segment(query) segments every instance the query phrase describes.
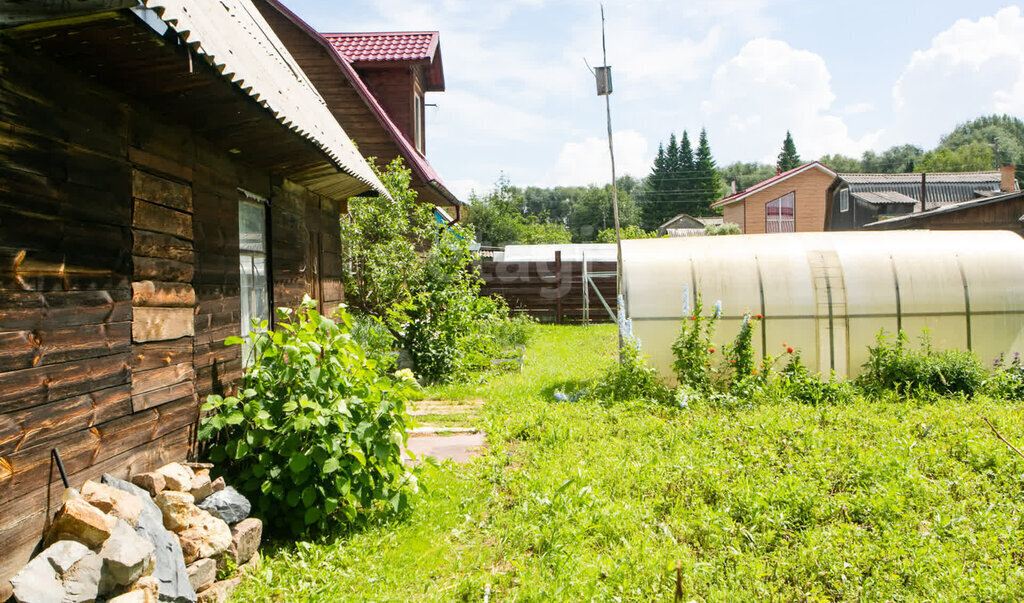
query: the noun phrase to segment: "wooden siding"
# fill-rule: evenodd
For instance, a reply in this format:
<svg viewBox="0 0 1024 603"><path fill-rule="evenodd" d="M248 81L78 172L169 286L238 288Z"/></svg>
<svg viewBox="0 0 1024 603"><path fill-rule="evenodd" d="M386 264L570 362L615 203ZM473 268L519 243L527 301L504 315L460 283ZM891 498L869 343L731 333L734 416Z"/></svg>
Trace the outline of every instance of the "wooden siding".
<svg viewBox="0 0 1024 603"><path fill-rule="evenodd" d="M503 297L513 311L523 312L542 321L555 323L582 322L584 313L583 262L482 262L478 264L481 279L485 281L480 294ZM616 279L607 277L593 279L602 295L614 312L616 301ZM591 287L589 317L592 322L611 322L610 317ZM615 273L616 262L588 262L588 271L593 272Z"/></svg>
<svg viewBox="0 0 1024 603"><path fill-rule="evenodd" d="M305 292L320 291L334 306L341 297L338 259L338 206L296 184L246 166L181 126L149 112L140 102L78 76L38 54L0 40L0 300L0 552L0 601L10 596L8 579L29 560L60 501L62 487L49 452L58 448L74 488L107 472L124 477L185 458L193 451L199 401L209 394L229 392L242 374L239 346L224 347L226 337L240 333L238 234L239 187L267 197L271 206L274 303L294 304ZM319 246L310 247L310 231ZM310 272L311 254L318 269Z"/></svg>
<svg viewBox="0 0 1024 603"><path fill-rule="evenodd" d="M770 202L791 192L795 193L795 231L800 232L819 232L824 230L827 191L834 178L818 169L812 168L752 194L741 201L726 206L723 210L724 221L740 223L743 234L755 234L764 233L766 228L765 205ZM743 207L743 218L737 221L728 216L736 216L737 207Z"/></svg>
<svg viewBox="0 0 1024 603"><path fill-rule="evenodd" d="M939 213L923 214L913 219L904 219L892 222L883 222L871 227L870 230L924 229L935 230L1010 230L1024 237L1024 224L1019 220L1024 214L1024 195L1007 200L977 205L954 211L946 211Z"/></svg>
<svg viewBox="0 0 1024 603"><path fill-rule="evenodd" d="M723 208L723 223L733 223L738 225L741 232L745 232L745 207L744 202L734 203Z"/></svg>

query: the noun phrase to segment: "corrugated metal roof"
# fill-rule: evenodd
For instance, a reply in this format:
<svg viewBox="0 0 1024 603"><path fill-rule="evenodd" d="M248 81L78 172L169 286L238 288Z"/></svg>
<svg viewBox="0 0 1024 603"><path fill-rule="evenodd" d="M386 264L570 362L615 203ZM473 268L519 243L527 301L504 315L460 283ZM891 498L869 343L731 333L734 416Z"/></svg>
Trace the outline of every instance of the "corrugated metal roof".
<svg viewBox="0 0 1024 603"><path fill-rule="evenodd" d="M985 172L937 173L929 173L925 174L926 202L926 209L973 199L979 196L979 191L1000 191L1000 174L997 170ZM920 204L921 197L921 173L879 174L842 173L837 176L849 185L850 193L859 196L865 193L893 194L909 198Z"/></svg>
<svg viewBox="0 0 1024 603"><path fill-rule="evenodd" d="M385 196L389 196L386 189L357 150L299 66L250 0L141 0L146 7L157 11L163 21L171 27L201 56L230 81L275 115L280 122L321 149L339 169ZM353 194L351 183L344 179L325 175L309 186L326 195L342 197Z"/></svg>
<svg viewBox="0 0 1024 603"><path fill-rule="evenodd" d="M864 228L884 227L897 224L911 222L937 215L957 212L986 205L999 203L1021 197L1024 193L1020 191L1015 191L953 204L944 205L925 211L884 219L865 225Z"/></svg>
<svg viewBox="0 0 1024 603"><path fill-rule="evenodd" d="M1001 179L1000 171L981 171L979 172L938 172L926 174L926 182L931 183L970 183L981 184L994 183L998 185ZM921 178L921 173L841 173L837 174L841 179L850 184L901 183L915 183L920 184Z"/></svg>
<svg viewBox="0 0 1024 603"><path fill-rule="evenodd" d="M894 191L870 192L861 192L851 193L853 197L867 203L874 205L903 204L908 204L915 205L919 203L919 200L913 198Z"/></svg>

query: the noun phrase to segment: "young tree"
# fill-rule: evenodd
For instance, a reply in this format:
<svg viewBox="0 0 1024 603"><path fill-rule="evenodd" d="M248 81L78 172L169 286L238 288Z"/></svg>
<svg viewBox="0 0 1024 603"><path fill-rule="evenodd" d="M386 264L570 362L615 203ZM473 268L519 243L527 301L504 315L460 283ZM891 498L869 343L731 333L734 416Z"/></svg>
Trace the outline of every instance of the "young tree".
<svg viewBox="0 0 1024 603"><path fill-rule="evenodd" d="M777 168L781 171L787 171L800 166L802 162L798 154L793 140L790 131L787 130L785 139L780 153L778 156Z"/></svg>

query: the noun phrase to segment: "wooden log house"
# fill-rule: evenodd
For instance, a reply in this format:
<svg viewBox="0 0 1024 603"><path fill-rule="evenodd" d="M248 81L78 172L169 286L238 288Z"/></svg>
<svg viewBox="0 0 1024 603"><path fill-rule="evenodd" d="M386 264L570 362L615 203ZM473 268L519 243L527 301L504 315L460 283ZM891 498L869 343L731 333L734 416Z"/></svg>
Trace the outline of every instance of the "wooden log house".
<svg viewBox="0 0 1024 603"><path fill-rule="evenodd" d="M50 451L57 448L74 487L107 471L123 477L187 457L193 450L198 407L208 394L231 389L243 370L240 348L224 346L226 337L246 333L250 318L267 318L271 307L294 305L308 292L330 313L342 299L338 219L350 195L386 193L302 71L249 0L85 0L42 2L11 1L0 8L0 601L11 595L8 579L29 560L61 498L62 488Z"/></svg>

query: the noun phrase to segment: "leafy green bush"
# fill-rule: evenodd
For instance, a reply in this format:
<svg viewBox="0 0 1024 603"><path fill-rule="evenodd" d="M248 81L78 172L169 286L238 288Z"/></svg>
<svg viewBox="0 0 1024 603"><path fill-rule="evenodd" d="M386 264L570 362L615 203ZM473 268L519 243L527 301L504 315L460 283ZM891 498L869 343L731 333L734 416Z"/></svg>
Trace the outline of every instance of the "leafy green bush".
<svg viewBox="0 0 1024 603"><path fill-rule="evenodd" d="M741 234L741 230L738 224L725 222L719 225L709 224L705 226L705 234L709 236L730 235Z"/></svg>
<svg viewBox="0 0 1024 603"><path fill-rule="evenodd" d="M788 364L779 372L775 381L780 387L782 394L787 397L812 406L825 405L848 404L856 398L857 390L853 383L847 380L839 378L833 375L828 379L824 379L819 375L811 371L802 363L799 352L789 352L790 358Z"/></svg>
<svg viewBox="0 0 1024 603"><path fill-rule="evenodd" d="M1019 353L1015 353L1012 360L1007 364L1001 356L995 363L995 371L986 384L986 388L989 394L996 397L1009 400L1024 400L1024 367Z"/></svg>
<svg viewBox="0 0 1024 603"><path fill-rule="evenodd" d="M210 396L201 410L211 413L202 420L199 439L216 439L208 457L232 476L232 483L253 502L269 528L302 536L335 526L360 525L373 516L401 513L410 507L410 498L417 488L416 477L402 465L401 448L407 433L406 397L413 392L414 381L391 377L381 372L380 367L353 339L351 317L340 309L337 322L319 314L308 296L296 311L277 309L277 329L253 334L255 359L244 375L242 392L231 397ZM232 337L227 344L242 344L242 338Z"/></svg>
<svg viewBox="0 0 1024 603"><path fill-rule="evenodd" d="M353 338L364 350L368 357L375 359L379 362L379 368L384 371L388 371L394 367L396 359L396 339L383 322L378 317L370 315L352 316L352 325L351 334Z"/></svg>
<svg viewBox="0 0 1024 603"><path fill-rule="evenodd" d="M639 239L658 238L657 231L647 231L636 225L630 224L620 228L620 235L622 240ZM598 231L595 242L600 243L616 243L615 231L613 227Z"/></svg>
<svg viewBox="0 0 1024 603"><path fill-rule="evenodd" d="M714 351L711 341L718 316L717 308L710 318L703 316L703 300L698 295L693 313L682 322L680 334L672 346L672 351L675 358L673 365L679 384L704 393L710 392L712 387L711 374L713 369L712 358Z"/></svg>
<svg viewBox="0 0 1024 603"><path fill-rule="evenodd" d="M620 361L608 369L596 383L589 393L590 397L608 403L636 400L646 400L666 404L671 403L673 399L673 391L661 381L656 370L648 365L637 343L628 339L622 347Z"/></svg>
<svg viewBox="0 0 1024 603"><path fill-rule="evenodd" d="M922 335L920 349L910 349L907 335L900 330L893 339L881 331L877 337L875 346L869 348L869 359L863 366L865 370L856 382L867 391L876 394L891 390L903 395L918 393L933 393L941 395L962 394L970 397L982 391L987 376L984 366L972 352L961 350L934 351L926 330Z"/></svg>

